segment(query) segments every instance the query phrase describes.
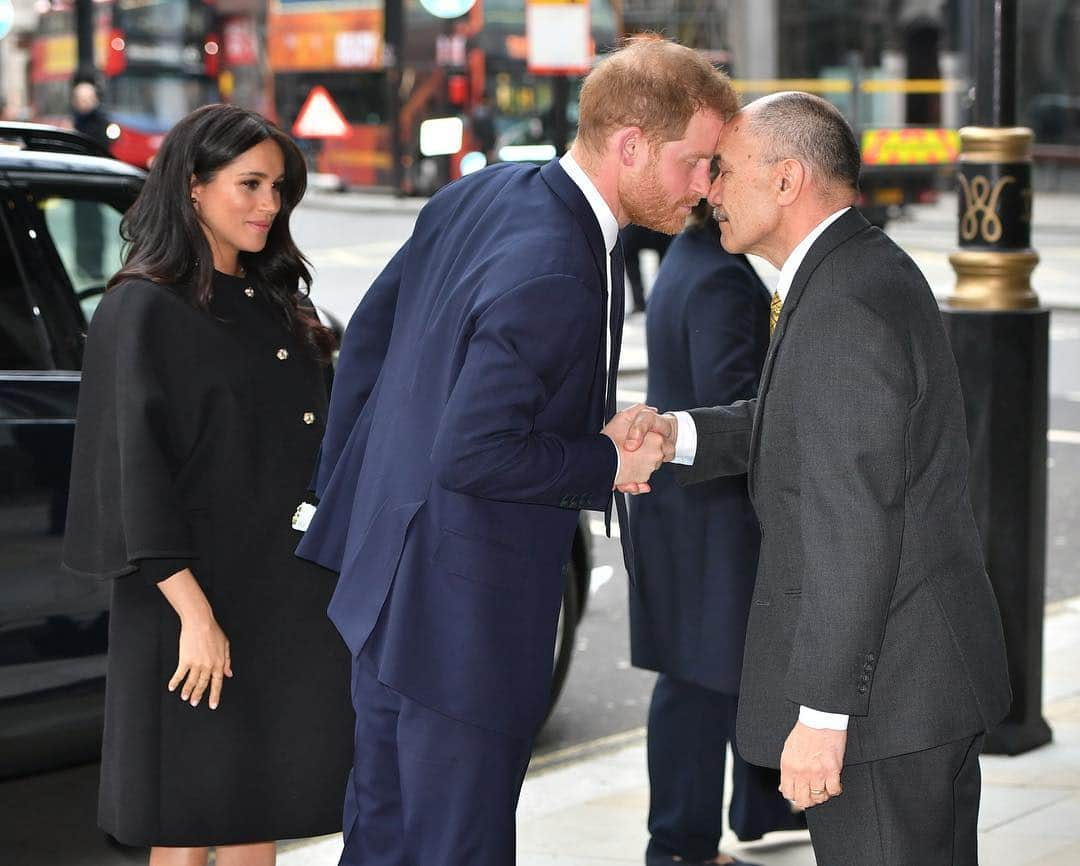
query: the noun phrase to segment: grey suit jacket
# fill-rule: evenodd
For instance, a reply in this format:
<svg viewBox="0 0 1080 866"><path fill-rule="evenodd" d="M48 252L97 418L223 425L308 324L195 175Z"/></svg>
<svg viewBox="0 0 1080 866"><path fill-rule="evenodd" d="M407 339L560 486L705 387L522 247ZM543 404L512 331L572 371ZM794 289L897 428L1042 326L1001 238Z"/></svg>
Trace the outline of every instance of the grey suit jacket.
<svg viewBox="0 0 1080 866"><path fill-rule="evenodd" d="M794 279L769 349L757 400L692 412L699 438L695 464L677 472L681 484L749 470L750 493L762 527L762 545L746 643L737 729L737 744L746 760L775 768L801 704L850 716L846 763L858 763L929 748L986 730L1005 716L1011 701L1003 637L997 605L983 563L967 490L968 454L963 403L955 363L933 294L915 264L889 239L853 209L834 222L811 247Z"/></svg>

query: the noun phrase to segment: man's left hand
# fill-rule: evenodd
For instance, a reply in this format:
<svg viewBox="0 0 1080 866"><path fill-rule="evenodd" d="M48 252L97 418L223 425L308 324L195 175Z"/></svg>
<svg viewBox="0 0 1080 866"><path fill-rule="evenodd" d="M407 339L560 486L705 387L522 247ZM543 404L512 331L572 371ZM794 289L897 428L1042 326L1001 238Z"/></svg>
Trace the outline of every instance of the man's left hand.
<svg viewBox="0 0 1080 866"><path fill-rule="evenodd" d="M779 789L783 796L801 809L808 809L842 793L841 772L846 747L847 731L811 728L798 721L786 740L780 761L781 781Z"/></svg>

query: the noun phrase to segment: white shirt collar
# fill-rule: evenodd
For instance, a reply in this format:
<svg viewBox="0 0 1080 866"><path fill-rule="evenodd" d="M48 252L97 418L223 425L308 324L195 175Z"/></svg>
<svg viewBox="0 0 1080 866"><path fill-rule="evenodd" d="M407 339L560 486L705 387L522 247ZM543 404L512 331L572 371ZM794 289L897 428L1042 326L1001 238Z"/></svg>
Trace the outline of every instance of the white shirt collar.
<svg viewBox="0 0 1080 866"><path fill-rule="evenodd" d="M796 247L785 261L781 269L776 289L782 301L786 301L787 295L797 272L810 248L826 229L851 207L846 207L831 214L821 221Z"/></svg>
<svg viewBox="0 0 1080 866"><path fill-rule="evenodd" d="M618 222L606 202L584 170L578 165L569 152L560 158L560 164L572 181L581 189L594 213L601 229L606 249L609 256L613 250L618 239L619 231Z"/></svg>

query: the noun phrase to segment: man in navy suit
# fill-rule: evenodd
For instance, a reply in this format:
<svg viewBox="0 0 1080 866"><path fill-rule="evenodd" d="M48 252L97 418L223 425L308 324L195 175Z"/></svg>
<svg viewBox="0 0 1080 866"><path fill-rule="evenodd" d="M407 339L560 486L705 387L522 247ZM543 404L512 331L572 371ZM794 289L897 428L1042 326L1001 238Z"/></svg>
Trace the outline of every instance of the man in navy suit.
<svg viewBox="0 0 1080 866"><path fill-rule="evenodd" d="M779 773L744 762L733 742L745 633L757 566L760 534L744 475L720 478L692 487L679 487L670 468L653 475L650 495L633 499L630 509L636 580L630 591L631 658L634 665L658 672L648 716L648 765L650 784L648 866L682 863L739 863L720 852L726 754L729 743L733 746L732 789L728 818L740 840L757 839L769 831L806 827L778 790ZM658 272L649 303L646 325L649 366L647 402L653 406L680 408L723 404L755 397L769 342L770 294L743 255L732 255L721 247L719 226L705 200L694 209L685 229L671 244Z"/></svg>
<svg viewBox="0 0 1080 866"><path fill-rule="evenodd" d="M624 293L618 229L630 221L673 232L709 187L709 167L722 124L737 106L729 81L693 51L655 37L636 40L601 62L582 85L578 139L568 155L543 167L499 165L456 182L435 195L419 216L413 234L372 286L351 320L342 347L315 487L320 504L297 553L341 573L329 613L354 655L353 692L357 715L354 768L345 797L343 866L507 866L515 860L514 812L532 741L546 708L565 561L580 508L611 512L613 487L643 493L663 454L658 438L647 440L643 456L619 451L630 417L613 411Z"/></svg>

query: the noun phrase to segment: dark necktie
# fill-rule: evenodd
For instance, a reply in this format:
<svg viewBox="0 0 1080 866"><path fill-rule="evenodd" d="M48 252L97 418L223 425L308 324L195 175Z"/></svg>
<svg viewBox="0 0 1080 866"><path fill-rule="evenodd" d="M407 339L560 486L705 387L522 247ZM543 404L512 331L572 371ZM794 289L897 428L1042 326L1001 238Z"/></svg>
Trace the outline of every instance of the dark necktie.
<svg viewBox="0 0 1080 866"><path fill-rule="evenodd" d="M624 315L625 295L625 283L623 251L621 241L617 241L610 256L611 286L610 319L609 336L611 341L606 388L605 413L605 423L611 420L617 410L617 399L616 395L617 375L620 354Z"/></svg>
<svg viewBox="0 0 1080 866"><path fill-rule="evenodd" d="M610 257L611 284L610 323L610 360L608 365L605 407L605 424L616 414L617 406L616 387L624 318L625 294L624 259L621 241L617 241ZM624 561L630 582L634 583L634 558L625 495L614 490L613 499L617 515ZM610 506L605 513L605 529L610 537L611 511Z"/></svg>

